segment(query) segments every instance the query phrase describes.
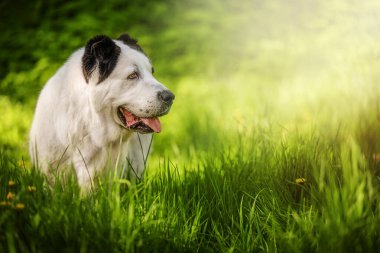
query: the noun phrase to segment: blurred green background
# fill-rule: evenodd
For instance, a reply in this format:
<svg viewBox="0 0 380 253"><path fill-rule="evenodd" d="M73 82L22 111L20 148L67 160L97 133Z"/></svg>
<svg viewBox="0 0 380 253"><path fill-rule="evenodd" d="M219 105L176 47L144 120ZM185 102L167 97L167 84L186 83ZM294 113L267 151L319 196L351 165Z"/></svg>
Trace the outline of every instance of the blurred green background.
<svg viewBox="0 0 380 253"><path fill-rule="evenodd" d="M157 78L177 94L171 113L163 118L163 132L155 138L154 157L168 156L173 160L197 156L219 145L234 146L239 136L248 136L253 132L269 133L267 138L282 140L295 132L314 131L334 141L353 137L370 153L379 152L379 110L380 2L372 0L366 1L356 1L274 0L270 1L248 0L192 0L178 1L128 0L98 1L94 0L68 1L38 0L34 1L6 0L0 3L0 103L2 110L0 125L0 143L3 151L9 154L17 154L18 158L27 156L28 131L38 93L46 81L65 61L73 51L83 46L89 38L97 34L106 34L115 38L125 31L137 39L153 61Z"/></svg>
<svg viewBox="0 0 380 253"><path fill-rule="evenodd" d="M36 1L2 0L0 6L0 159L0 251L11 252L20 249L26 252L57 251L105 252L111 250L117 252L378 252L380 247L380 140L380 0L334 0L180 0L126 0ZM156 77L177 95L170 113L162 118L163 131L154 137L154 146L146 174L140 184L132 185L126 180L99 183L99 189L86 198L81 198L74 180L55 184L53 190L47 186L45 179L31 170L27 152L28 133L38 93L44 84L75 50L85 45L86 41L97 34L105 34L115 38L126 32L137 38L153 62ZM24 211L16 210L17 204L24 203ZM31 194L30 185L37 189Z"/></svg>

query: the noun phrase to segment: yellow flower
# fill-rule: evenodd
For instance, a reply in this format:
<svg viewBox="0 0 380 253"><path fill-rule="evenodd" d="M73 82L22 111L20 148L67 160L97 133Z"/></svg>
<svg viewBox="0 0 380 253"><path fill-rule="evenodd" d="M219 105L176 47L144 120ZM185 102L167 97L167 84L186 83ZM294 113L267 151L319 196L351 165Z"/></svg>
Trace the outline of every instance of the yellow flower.
<svg viewBox="0 0 380 253"><path fill-rule="evenodd" d="M298 178L295 180L296 184L303 185L306 181L306 179L304 178Z"/></svg>
<svg viewBox="0 0 380 253"><path fill-rule="evenodd" d="M22 203L17 203L14 208L17 210L21 210L25 209L25 205Z"/></svg>
<svg viewBox="0 0 380 253"><path fill-rule="evenodd" d="M15 181L11 180L9 180L8 185L9 187L13 187L15 185Z"/></svg>
<svg viewBox="0 0 380 253"><path fill-rule="evenodd" d="M11 202L7 201L1 201L0 204L0 206L11 206Z"/></svg>
<svg viewBox="0 0 380 253"><path fill-rule="evenodd" d="M36 191L36 187L34 186L28 186L27 189L28 192L35 192Z"/></svg>
<svg viewBox="0 0 380 253"><path fill-rule="evenodd" d="M14 195L14 193L13 195L10 191L7 195L7 199L9 200L13 199Z"/></svg>

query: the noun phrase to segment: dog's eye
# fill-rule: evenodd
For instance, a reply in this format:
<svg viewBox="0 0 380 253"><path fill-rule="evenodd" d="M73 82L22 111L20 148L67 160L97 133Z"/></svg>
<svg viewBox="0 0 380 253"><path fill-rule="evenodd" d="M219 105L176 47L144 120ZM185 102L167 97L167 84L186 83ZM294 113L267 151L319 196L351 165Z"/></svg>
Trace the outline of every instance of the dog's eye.
<svg viewBox="0 0 380 253"><path fill-rule="evenodd" d="M139 76L137 72L134 72L128 76L127 79L132 80L137 79Z"/></svg>

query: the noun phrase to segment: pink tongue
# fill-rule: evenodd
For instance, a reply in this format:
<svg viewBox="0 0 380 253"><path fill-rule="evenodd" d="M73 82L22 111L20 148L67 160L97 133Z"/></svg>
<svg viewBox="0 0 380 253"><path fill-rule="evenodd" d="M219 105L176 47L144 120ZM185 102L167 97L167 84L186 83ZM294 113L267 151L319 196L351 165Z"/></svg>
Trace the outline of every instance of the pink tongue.
<svg viewBox="0 0 380 253"><path fill-rule="evenodd" d="M142 122L153 130L154 132L158 133L161 131L161 127L160 122L158 118L141 118L136 116L128 111L124 110L124 115L126 119L127 123L127 127L130 127L140 122Z"/></svg>
<svg viewBox="0 0 380 253"><path fill-rule="evenodd" d="M153 132L159 133L161 131L161 127L160 122L158 118L141 118L141 120L144 124L148 126L153 130L155 131Z"/></svg>

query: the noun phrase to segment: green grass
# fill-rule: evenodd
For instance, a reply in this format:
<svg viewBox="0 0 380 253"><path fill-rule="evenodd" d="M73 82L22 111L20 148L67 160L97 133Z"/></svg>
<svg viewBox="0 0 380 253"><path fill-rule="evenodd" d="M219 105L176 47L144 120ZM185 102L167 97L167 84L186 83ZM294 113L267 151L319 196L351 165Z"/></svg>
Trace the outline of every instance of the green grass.
<svg viewBox="0 0 380 253"><path fill-rule="evenodd" d="M376 252L380 245L379 233L380 215L378 179L380 164L365 156L353 139L332 142L317 133L296 134L291 138L279 140L267 138L270 133L264 129L258 129L251 133L249 138L236 134L235 144L215 147L190 165L178 166L168 159L160 160L158 166L150 166L143 180L135 185L111 173L107 178L99 178L99 185L94 192L86 196L82 196L73 176L57 182L52 188L47 183L42 174L1 154L2 174L0 192L1 199L9 202L10 206L0 206L0 252L70 252L74 251L91 252L277 252ZM13 199L5 200L9 191L15 194ZM17 210L17 203L24 203L25 209ZM297 185L296 178L303 178L307 181ZM16 181L14 186L7 185L9 180ZM37 187L35 192L30 192L29 186Z"/></svg>
<svg viewBox="0 0 380 253"><path fill-rule="evenodd" d="M29 2L25 11L6 1L0 10L7 9L6 16L20 18L3 18L0 25L3 29L0 44L5 49L0 56L0 105L2 112L0 123L0 252L335 252L380 252L380 74L378 61L379 47L380 7L378 1L288 1L220 1L214 0L164 1L140 1L111 0L106 9L86 0L65 4L42 1ZM141 182L133 183L112 172L98 179L98 187L88 195L82 196L74 175L59 179L52 187L40 172L31 166L27 151L28 133L38 92L44 83L73 51L95 34L104 33L117 36L125 29L136 37L152 58L158 78L177 94L171 113L162 118L163 131L154 137L153 148L146 173Z"/></svg>

